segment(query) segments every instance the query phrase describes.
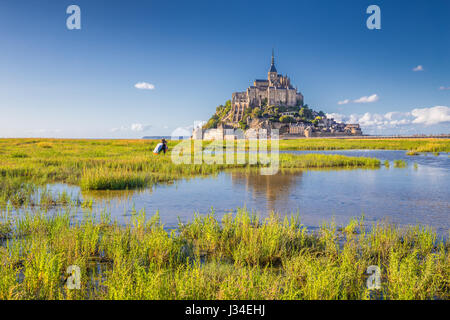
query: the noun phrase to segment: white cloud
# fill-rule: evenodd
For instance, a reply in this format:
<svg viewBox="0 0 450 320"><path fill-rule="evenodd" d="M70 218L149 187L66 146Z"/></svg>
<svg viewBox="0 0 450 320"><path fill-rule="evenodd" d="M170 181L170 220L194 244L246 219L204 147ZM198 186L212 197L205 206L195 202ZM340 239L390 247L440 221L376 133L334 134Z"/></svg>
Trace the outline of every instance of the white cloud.
<svg viewBox="0 0 450 320"><path fill-rule="evenodd" d="M192 125L181 127L179 127L172 131L171 135L172 137L187 136L191 136L194 130L195 129L200 128L208 122L206 121L194 121L194 124Z"/></svg>
<svg viewBox="0 0 450 320"><path fill-rule="evenodd" d="M347 116L337 113L327 113L326 116L328 118L332 118L336 121L338 122L342 122L345 121L346 117Z"/></svg>
<svg viewBox="0 0 450 320"><path fill-rule="evenodd" d="M113 128L109 131L114 132L123 132L130 131L139 132L143 132L148 131L151 127L151 125L146 125L139 123L135 123L130 126L124 126Z"/></svg>
<svg viewBox="0 0 450 320"><path fill-rule="evenodd" d="M364 96L360 98L353 101L355 103L370 103L375 102L379 100L379 98L377 94L374 94L370 96Z"/></svg>
<svg viewBox="0 0 450 320"><path fill-rule="evenodd" d="M329 118L334 118L337 122L354 123L359 123L364 131L371 132L375 130L383 131L389 129L404 131L408 131L419 128L418 126L429 126L450 123L450 108L446 106L434 106L436 107L414 109L409 112L389 112L384 114L380 114L367 112L363 114L355 114L347 115L336 113L325 114Z"/></svg>
<svg viewBox="0 0 450 320"><path fill-rule="evenodd" d="M433 125L441 123L450 122L450 108L445 106L434 106L436 107L429 108L415 109L410 112L415 118L412 122L416 124Z"/></svg>
<svg viewBox="0 0 450 320"><path fill-rule="evenodd" d="M208 121L195 121L194 123L194 127L196 128L200 128L204 126L207 122Z"/></svg>
<svg viewBox="0 0 450 320"><path fill-rule="evenodd" d="M189 137L192 135L193 131L192 126L190 127L179 127L172 131L171 136L171 137L175 138L180 137Z"/></svg>
<svg viewBox="0 0 450 320"><path fill-rule="evenodd" d="M413 69L414 72L423 71L424 71L424 69L422 65L419 65L414 68Z"/></svg>
<svg viewBox="0 0 450 320"><path fill-rule="evenodd" d="M131 125L131 130L133 131L140 132L147 131L152 127L149 125L144 125L140 123L136 123Z"/></svg>
<svg viewBox="0 0 450 320"><path fill-rule="evenodd" d="M384 115L376 114L374 112L374 114L367 112L363 115L363 116L359 118L358 122L363 126L377 126L385 124L388 120L385 120L385 119Z"/></svg>
<svg viewBox="0 0 450 320"><path fill-rule="evenodd" d="M135 84L135 88L143 90L154 90L155 88L156 87L152 84L145 82L140 82Z"/></svg>
<svg viewBox="0 0 450 320"><path fill-rule="evenodd" d="M375 102L379 100L379 96L376 94L372 94L374 95L360 97L360 98L353 100L346 99L341 101L338 101L338 105L342 105L352 103L370 103Z"/></svg>
<svg viewBox="0 0 450 320"><path fill-rule="evenodd" d="M441 86L440 85L439 90L450 90L450 87Z"/></svg>

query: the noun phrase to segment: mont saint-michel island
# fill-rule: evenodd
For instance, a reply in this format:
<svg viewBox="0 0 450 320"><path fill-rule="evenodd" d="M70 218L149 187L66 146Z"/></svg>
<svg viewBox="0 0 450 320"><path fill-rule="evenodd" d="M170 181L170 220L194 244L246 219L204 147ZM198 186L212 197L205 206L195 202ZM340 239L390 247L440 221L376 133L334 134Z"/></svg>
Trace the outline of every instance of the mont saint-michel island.
<svg viewBox="0 0 450 320"><path fill-rule="evenodd" d="M286 318L308 305L315 314L322 311L317 300L450 300L450 67L448 38L450 1L334 1L288 0L277 6L273 1L256 0L198 1L70 1L2 0L0 6L0 205L0 300L80 300L104 300L151 301L143 305L150 317L160 311L166 318L197 320L218 319L267 320ZM311 303L284 302L288 300L316 300ZM335 301L331 311L337 314Z"/></svg>
<svg viewBox="0 0 450 320"><path fill-rule="evenodd" d="M240 129L246 132L250 129L266 129L268 133L273 129L278 129L281 138L310 137L357 136L362 136L362 131L359 124L349 124L336 121L332 118L328 118L323 111L316 111L305 103L304 95L291 83L291 79L287 75L279 74L275 65L275 56L272 50L271 64L266 79L256 79L246 91L232 93L232 98L223 105L218 106L215 113L203 127L201 137L205 139L224 138L233 129ZM196 138L200 137L200 129L193 134Z"/></svg>

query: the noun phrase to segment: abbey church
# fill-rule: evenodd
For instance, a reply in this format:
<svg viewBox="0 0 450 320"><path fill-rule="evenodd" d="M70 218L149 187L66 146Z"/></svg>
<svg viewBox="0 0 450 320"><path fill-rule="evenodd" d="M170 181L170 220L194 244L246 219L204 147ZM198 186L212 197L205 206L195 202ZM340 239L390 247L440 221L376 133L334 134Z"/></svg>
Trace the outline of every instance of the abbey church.
<svg viewBox="0 0 450 320"><path fill-rule="evenodd" d="M195 134L196 138L210 139L223 138L228 130L242 130L246 132L250 129L255 130L263 129L269 132L273 129L279 130L280 137L316 137L339 136L358 136L363 134L359 124L338 123L332 118L327 118L326 114L322 111L317 112L304 103L304 96L291 83L289 77L278 73L276 68L274 54L272 50L272 57L267 79L257 79L245 92L234 92L231 99L223 105L218 106L215 113Z"/></svg>
<svg viewBox="0 0 450 320"><path fill-rule="evenodd" d="M251 108L268 106L272 105L277 106L296 107L294 106L301 107L303 104L303 96L297 89L292 86L289 78L278 73L275 64L274 54L272 50L272 56L271 65L268 74L267 80L255 79L253 86L250 86L246 91L233 93L231 103L232 107L231 118L232 122L236 123L242 120L246 109Z"/></svg>

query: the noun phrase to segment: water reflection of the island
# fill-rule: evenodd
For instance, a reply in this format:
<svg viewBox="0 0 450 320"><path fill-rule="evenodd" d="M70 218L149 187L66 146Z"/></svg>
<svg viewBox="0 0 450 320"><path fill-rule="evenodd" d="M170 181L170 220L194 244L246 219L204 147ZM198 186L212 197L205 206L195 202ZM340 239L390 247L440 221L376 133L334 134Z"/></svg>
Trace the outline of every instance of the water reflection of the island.
<svg viewBox="0 0 450 320"><path fill-rule="evenodd" d="M132 208L143 209L151 216L159 211L163 223L169 227L177 225L179 216L183 221L190 221L196 212L203 214L210 212L213 208L219 219L223 214L245 207L252 212L264 216L273 211L281 215L299 214L304 225L316 227L325 221L335 220L339 224L347 223L351 218L365 216L365 220L370 223L387 219L400 225L418 224L431 226L437 230L440 235L448 235L449 221L449 189L450 159L447 154L436 156L419 155L414 157L406 156L404 151L334 151L339 154L355 156L373 156L379 158L381 162L402 159L408 163L408 167L400 168L382 166L376 169L351 168L316 169L300 170L284 169L274 175L265 176L256 168L234 169L225 170L211 176L196 176L189 179L182 179L168 183L162 183L143 190L82 192L78 186L56 185L48 186L56 193L64 191L79 197L84 201L92 201L92 208L94 212L106 210L120 222L133 213Z"/></svg>
<svg viewBox="0 0 450 320"><path fill-rule="evenodd" d="M353 168L334 168L308 169L280 169L277 174L269 175L262 175L259 168L248 168L246 169L235 169L225 170L222 174L231 176L231 185L235 188L240 190L244 187L245 192L253 201L260 202L264 199L266 212L276 211L280 208L286 207L287 203L292 203L292 196L294 193L299 197L302 189L302 175L308 171L339 171L356 170ZM99 205L107 205L115 207L133 204L138 198L143 199L151 196L158 187L170 187L177 189L180 182L198 179L214 179L214 175L210 176L203 176L187 179L182 179L178 181L166 182L146 188L134 190L124 190L116 191L112 190L104 191L81 191L83 199L93 200ZM373 169L357 169L360 170L375 170ZM195 211L195 207L190 210Z"/></svg>
<svg viewBox="0 0 450 320"><path fill-rule="evenodd" d="M254 199L258 199L265 198L267 202L267 209L270 211L275 211L277 207L277 202L287 202L292 191L295 190L294 186L301 183L301 178L304 171L298 170L280 170L277 174L271 175L263 175L257 170L240 170L240 171L231 171L232 183L234 185L238 185L245 186L246 193L251 194Z"/></svg>

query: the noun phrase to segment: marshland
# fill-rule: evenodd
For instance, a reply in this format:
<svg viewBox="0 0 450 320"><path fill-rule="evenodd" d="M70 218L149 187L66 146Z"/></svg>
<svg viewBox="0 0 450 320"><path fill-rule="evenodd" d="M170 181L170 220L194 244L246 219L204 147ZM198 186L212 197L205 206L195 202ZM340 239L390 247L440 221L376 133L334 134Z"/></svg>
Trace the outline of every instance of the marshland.
<svg viewBox="0 0 450 320"><path fill-rule="evenodd" d="M170 141L168 155L152 155L156 140L68 140L46 139L0 139L0 299L448 299L450 290L449 201L450 143L449 139L309 139L280 141L280 171L272 176L260 176L261 164L173 164L169 153L177 142ZM368 290L366 268L375 264L381 268L382 286L380 290ZM67 285L67 267L78 265L81 271L81 290L68 290Z"/></svg>

